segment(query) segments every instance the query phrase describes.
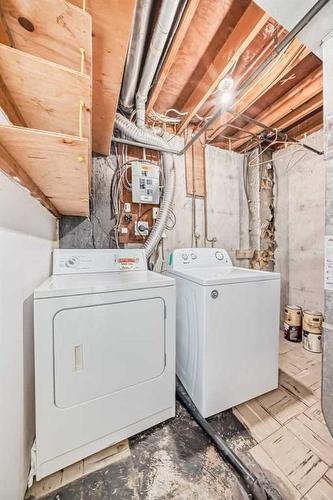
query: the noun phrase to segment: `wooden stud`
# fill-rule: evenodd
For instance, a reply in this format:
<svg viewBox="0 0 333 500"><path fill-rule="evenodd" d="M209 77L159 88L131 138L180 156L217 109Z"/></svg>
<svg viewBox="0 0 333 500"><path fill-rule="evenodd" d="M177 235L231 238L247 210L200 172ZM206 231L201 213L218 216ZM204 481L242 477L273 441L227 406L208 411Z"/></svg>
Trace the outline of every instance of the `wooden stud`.
<svg viewBox="0 0 333 500"><path fill-rule="evenodd" d="M188 112L188 114L183 120L178 128L177 133L181 134L188 125L197 111L198 111L218 85L218 84L230 70L235 62L254 39L266 23L269 17L262 9L252 2L246 10L224 45L207 69L201 80L201 83L191 95L182 108L181 112Z"/></svg>
<svg viewBox="0 0 333 500"><path fill-rule="evenodd" d="M181 20L180 25L177 31L173 40L170 48L167 55L157 82L150 96L147 109L148 114L153 108L159 96L164 83L177 56L182 43L193 18L197 10L200 0L191 0L188 4L184 13Z"/></svg>
<svg viewBox="0 0 333 500"><path fill-rule="evenodd" d="M123 72L136 2L132 0L113 1L107 0L93 0L87 4L87 11L92 15L93 31L93 107L92 126L93 134L93 151L103 154L109 154L113 128L122 80ZM71 0L72 4L82 8L82 0Z"/></svg>

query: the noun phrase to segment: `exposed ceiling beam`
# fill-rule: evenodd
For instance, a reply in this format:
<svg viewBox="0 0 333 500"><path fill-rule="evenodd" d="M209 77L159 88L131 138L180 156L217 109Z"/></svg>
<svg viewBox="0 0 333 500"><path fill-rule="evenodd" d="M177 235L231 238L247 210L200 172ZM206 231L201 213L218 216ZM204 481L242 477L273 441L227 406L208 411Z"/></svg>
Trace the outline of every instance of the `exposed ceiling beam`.
<svg viewBox="0 0 333 500"><path fill-rule="evenodd" d="M283 96L265 109L265 110L255 117L258 121L266 124L268 126L272 126L285 115L288 114L322 91L322 69L319 67ZM244 132L256 134L262 131L262 128L255 124L251 123L242 128ZM237 141L233 141L233 148L238 149L243 144L247 142L247 139L242 138ZM234 138L235 138L242 133L235 134Z"/></svg>
<svg viewBox="0 0 333 500"><path fill-rule="evenodd" d="M257 77L246 90L236 101L232 109L240 113L245 113L262 95L270 90L278 81L282 79L294 68L308 56L309 50L303 46L298 39L294 39L282 55L277 57L267 68L264 72ZM220 134L224 128L226 128L229 122L233 120L233 115L225 112L215 124L215 129L209 136L209 140L212 140Z"/></svg>
<svg viewBox="0 0 333 500"><path fill-rule="evenodd" d="M284 116L279 120L273 124L273 127L280 129L278 130L283 130L293 125L292 124L297 122L311 113L318 109L322 107L323 103L323 96L322 91L297 108Z"/></svg>
<svg viewBox="0 0 333 500"><path fill-rule="evenodd" d="M59 217L59 214L57 210L50 200L48 199L34 182L25 171L24 169L20 167L14 159L2 145L0 145L0 169L9 176L15 180L27 189L37 199L49 210L56 216Z"/></svg>
<svg viewBox="0 0 333 500"><path fill-rule="evenodd" d="M288 130L288 134L292 135L296 139L304 139L305 136L311 134L316 131L321 129L323 126L323 110L321 109L316 113L311 116L296 126Z"/></svg>
<svg viewBox="0 0 333 500"><path fill-rule="evenodd" d="M237 60L261 30L266 23L269 17L262 9L252 2L246 10L227 40L221 49L207 69L195 91L191 95L182 108L181 112L188 112L188 115L184 118L179 127L177 133L182 133L197 112L216 88L221 80L230 70Z"/></svg>
<svg viewBox="0 0 333 500"><path fill-rule="evenodd" d="M169 73L171 68L175 61L180 48L183 41L193 18L200 2L200 0L191 0L188 4L184 13L182 17L181 21L171 45L156 84L154 87L149 99L147 110L148 114L152 110L159 96L164 83Z"/></svg>

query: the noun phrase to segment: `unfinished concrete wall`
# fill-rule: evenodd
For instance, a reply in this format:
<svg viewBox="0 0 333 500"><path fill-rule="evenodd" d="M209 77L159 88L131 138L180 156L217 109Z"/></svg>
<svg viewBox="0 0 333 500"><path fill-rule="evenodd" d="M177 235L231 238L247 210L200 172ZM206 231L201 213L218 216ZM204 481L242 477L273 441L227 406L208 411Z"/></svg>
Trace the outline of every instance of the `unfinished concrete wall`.
<svg viewBox="0 0 333 500"><path fill-rule="evenodd" d="M282 283L281 306L287 303L298 304L303 307L323 311L324 303L323 283L324 277L324 245L325 223L325 167L324 158L298 146L289 145L286 149L279 150L273 154L276 178L275 194L276 204L275 216L277 249L275 270L281 272ZM319 150L323 150L323 133L320 131L308 137L305 142Z"/></svg>
<svg viewBox="0 0 333 500"><path fill-rule="evenodd" d="M239 200L242 162L242 156L236 153L225 151L214 147L206 146L208 235L209 239L216 238L215 246L220 246L226 248L234 259L235 249L239 248L240 230L240 204ZM110 187L114 166L114 160L111 156L108 164L103 160L95 159L93 169L91 204L91 220L77 217L62 217L60 223L60 248L111 248L115 245L111 237L112 233L110 203ZM174 203L174 212L177 220L175 228L171 231L166 231L166 238L164 242L165 256L175 248L194 246L192 239L192 221L193 201L192 196L187 196L186 191L185 162L184 157L176 156L175 160L176 176L176 191ZM195 202L196 208L196 232L198 236L197 242L198 246L205 246L204 237L205 233L204 224L204 202L203 198L197 198ZM170 147L179 148L183 145L183 139L176 137L170 141Z"/></svg>

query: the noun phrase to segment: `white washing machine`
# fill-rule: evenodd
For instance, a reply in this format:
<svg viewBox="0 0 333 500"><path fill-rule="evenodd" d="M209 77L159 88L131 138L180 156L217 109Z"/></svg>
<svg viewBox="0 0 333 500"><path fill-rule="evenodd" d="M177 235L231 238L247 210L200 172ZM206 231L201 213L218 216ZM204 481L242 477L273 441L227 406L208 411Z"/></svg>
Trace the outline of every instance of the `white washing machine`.
<svg viewBox="0 0 333 500"><path fill-rule="evenodd" d="M280 303L280 274L271 272L266 272L234 267L226 251L222 249L206 248L176 249L169 257L168 275L176 278L177 287L176 360L176 371L178 376L200 412L204 417L208 417L274 389L278 386L279 319Z"/></svg>
<svg viewBox="0 0 333 500"><path fill-rule="evenodd" d="M34 295L36 417L36 475L39 479L125 438L131 436L173 416L175 412L175 282L172 278L148 271L143 250L55 250L53 257L53 276L36 289Z"/></svg>

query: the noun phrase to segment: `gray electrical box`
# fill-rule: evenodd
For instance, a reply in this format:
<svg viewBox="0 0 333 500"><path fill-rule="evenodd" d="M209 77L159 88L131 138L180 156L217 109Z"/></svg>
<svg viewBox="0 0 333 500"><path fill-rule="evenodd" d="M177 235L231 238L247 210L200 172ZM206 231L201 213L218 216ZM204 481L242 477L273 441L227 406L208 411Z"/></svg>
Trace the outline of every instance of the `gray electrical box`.
<svg viewBox="0 0 333 500"><path fill-rule="evenodd" d="M132 164L132 203L153 204L159 204L159 180L160 166L148 163L134 161Z"/></svg>

